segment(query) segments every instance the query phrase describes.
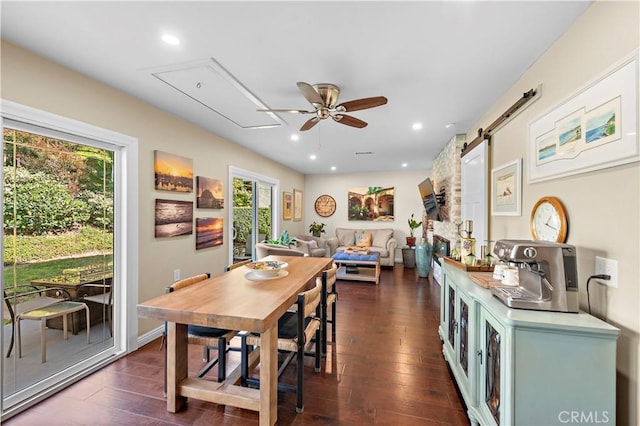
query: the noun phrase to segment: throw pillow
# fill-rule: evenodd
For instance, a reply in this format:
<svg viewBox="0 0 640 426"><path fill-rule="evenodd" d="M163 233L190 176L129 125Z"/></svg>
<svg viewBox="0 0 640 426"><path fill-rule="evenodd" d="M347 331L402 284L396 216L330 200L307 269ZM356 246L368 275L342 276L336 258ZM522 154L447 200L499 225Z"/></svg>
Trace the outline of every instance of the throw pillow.
<svg viewBox="0 0 640 426"><path fill-rule="evenodd" d="M378 231L377 229L373 238L373 246L379 247L386 248L387 243L393 236L393 229L379 229Z"/></svg>
<svg viewBox="0 0 640 426"><path fill-rule="evenodd" d="M354 232L355 241L355 245L358 246L362 240L363 237L365 233L366 232L362 230L358 230Z"/></svg>
<svg viewBox="0 0 640 426"><path fill-rule="evenodd" d="M372 243L372 234L370 233L364 233L361 239L357 244L358 247L370 247Z"/></svg>
<svg viewBox="0 0 640 426"><path fill-rule="evenodd" d="M318 247L318 245L316 241L314 240L309 240L307 243L309 249L317 249Z"/></svg>
<svg viewBox="0 0 640 426"><path fill-rule="evenodd" d="M345 246L349 247L354 245L354 236L355 232L353 229L337 228L336 231L336 235L338 239L341 246Z"/></svg>

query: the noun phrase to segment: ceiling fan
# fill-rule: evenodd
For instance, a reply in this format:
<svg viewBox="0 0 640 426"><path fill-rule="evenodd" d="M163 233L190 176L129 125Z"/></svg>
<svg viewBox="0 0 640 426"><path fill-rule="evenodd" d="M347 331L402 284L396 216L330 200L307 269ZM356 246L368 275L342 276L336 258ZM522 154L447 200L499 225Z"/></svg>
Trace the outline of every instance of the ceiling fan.
<svg viewBox="0 0 640 426"><path fill-rule="evenodd" d="M363 128L367 126L367 123L361 120L343 113L371 108L383 105L387 103L387 98L383 96L372 97L359 99L337 104L340 91L338 86L331 84L317 84L313 85L303 82L298 82L297 85L303 95L314 107L313 111L294 109L262 109L256 110L262 112L283 112L305 114L315 114L315 116L304 123L300 130L305 131L310 129L314 126L321 120L331 117L335 121L342 124L358 128Z"/></svg>

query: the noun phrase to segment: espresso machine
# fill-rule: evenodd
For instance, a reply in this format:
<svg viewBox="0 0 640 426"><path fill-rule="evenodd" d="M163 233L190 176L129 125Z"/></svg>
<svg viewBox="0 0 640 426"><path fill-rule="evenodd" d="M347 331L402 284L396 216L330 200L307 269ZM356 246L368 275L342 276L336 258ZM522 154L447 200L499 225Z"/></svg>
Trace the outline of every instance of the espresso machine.
<svg viewBox="0 0 640 426"><path fill-rule="evenodd" d="M511 240L497 240L493 251L501 261L518 267L519 277L519 282L517 286L495 286L491 288L492 294L500 299L503 303L512 308L578 313L579 309L579 298L575 247L571 245L541 241Z"/></svg>

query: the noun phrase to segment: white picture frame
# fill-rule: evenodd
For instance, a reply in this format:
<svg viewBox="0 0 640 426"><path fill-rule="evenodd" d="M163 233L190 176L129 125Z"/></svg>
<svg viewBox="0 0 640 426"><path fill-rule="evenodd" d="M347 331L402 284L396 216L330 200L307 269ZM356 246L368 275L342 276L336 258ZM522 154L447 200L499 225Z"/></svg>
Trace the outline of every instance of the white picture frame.
<svg viewBox="0 0 640 426"><path fill-rule="evenodd" d="M522 158L516 160L505 164L493 169L491 173L491 212L492 216L521 216L522 192Z"/></svg>
<svg viewBox="0 0 640 426"><path fill-rule="evenodd" d="M567 99L529 124L528 135L528 183L535 183L640 161L640 146L637 135L638 99L638 50L633 55L629 56L600 77L575 93ZM594 133L600 128L604 129L599 133Z"/></svg>

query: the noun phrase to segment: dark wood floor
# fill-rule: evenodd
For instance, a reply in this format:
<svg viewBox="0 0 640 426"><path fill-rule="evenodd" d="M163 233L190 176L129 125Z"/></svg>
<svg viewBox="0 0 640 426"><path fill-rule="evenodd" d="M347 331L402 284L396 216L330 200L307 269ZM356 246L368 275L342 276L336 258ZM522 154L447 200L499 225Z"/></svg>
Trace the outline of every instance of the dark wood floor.
<svg viewBox="0 0 640 426"><path fill-rule="evenodd" d="M279 393L278 425L333 424L362 425L465 425L469 423L442 355L437 329L439 318L439 287L425 278L418 278L414 269L405 269L399 265L392 269L383 269L380 285L338 280L337 344L329 347L329 353L321 373L314 373L312 357L305 361L305 409L303 414L295 414L295 393ZM257 413L190 399L186 411L175 414L168 413L163 395L163 374L164 352L159 350L159 342L155 341L87 378L7 421L6 425L78 425L85 424L154 425L177 424L183 425L206 424L247 425L259 423ZM194 374L201 365L201 347L190 347L190 371ZM290 366L283 379L294 383L295 366ZM230 353L230 368L239 363L238 353ZM214 368L208 377L214 380L216 373Z"/></svg>

